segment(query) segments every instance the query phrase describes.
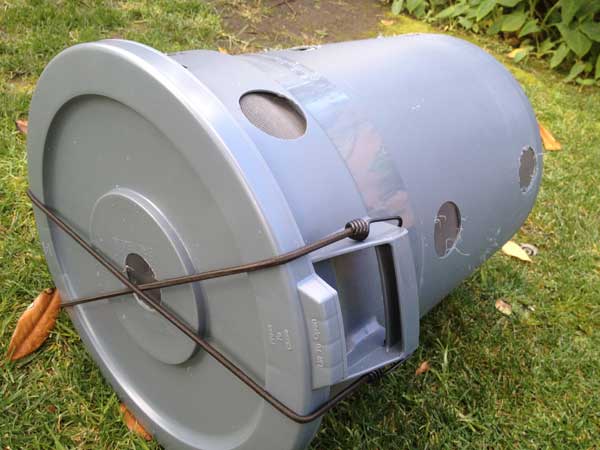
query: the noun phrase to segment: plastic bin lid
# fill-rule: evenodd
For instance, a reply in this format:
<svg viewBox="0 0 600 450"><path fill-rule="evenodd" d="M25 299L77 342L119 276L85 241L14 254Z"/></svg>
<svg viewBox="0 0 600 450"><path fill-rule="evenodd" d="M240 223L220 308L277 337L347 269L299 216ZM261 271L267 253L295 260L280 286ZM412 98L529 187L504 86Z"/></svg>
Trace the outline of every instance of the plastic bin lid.
<svg viewBox="0 0 600 450"><path fill-rule="evenodd" d="M118 39L74 46L57 56L42 74L32 102L28 143L30 187L37 197L56 210L116 264L137 281L148 281L249 262L289 251L304 243L279 187L252 143L221 103L197 78L168 56L143 45ZM190 449L276 448L285 450L304 446L311 439L320 421L301 426L281 415L150 308L130 295L72 308L69 312L84 342L108 380L140 420L165 446ZM300 414L308 412L328 398L328 389L312 390L308 350L296 287L298 282L314 272L306 257L282 267L190 285L169 288L152 294L198 330L271 392ZM120 283L36 211L40 236L54 280L66 299L122 288Z"/></svg>

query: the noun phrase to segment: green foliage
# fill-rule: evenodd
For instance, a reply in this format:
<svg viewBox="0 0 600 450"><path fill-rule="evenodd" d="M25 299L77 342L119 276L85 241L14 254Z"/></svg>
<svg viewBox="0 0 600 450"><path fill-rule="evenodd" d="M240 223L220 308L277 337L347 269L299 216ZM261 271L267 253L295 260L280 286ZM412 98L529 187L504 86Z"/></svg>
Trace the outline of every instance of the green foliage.
<svg viewBox="0 0 600 450"><path fill-rule="evenodd" d="M513 54L517 62L525 59L530 55L547 59L551 68L557 68L569 74L564 79L586 85L600 84L600 0L393 0L391 6L393 15L405 12L425 21L448 23L451 27L458 26L476 33L485 33L489 35L500 35L520 49Z"/></svg>

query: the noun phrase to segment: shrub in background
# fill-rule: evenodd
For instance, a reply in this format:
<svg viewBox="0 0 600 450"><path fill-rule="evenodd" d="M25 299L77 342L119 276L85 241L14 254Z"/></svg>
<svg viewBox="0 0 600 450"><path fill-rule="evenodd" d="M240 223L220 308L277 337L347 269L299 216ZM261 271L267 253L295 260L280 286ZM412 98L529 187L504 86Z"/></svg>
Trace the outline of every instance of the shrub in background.
<svg viewBox="0 0 600 450"><path fill-rule="evenodd" d="M405 12L417 18L431 22L444 22L477 33L485 33L489 35L500 35L516 48L510 55L517 63L531 56L548 59L550 67L566 71L566 81L573 81L585 85L600 84L600 0L399 0L392 0L391 5L392 13L396 15Z"/></svg>

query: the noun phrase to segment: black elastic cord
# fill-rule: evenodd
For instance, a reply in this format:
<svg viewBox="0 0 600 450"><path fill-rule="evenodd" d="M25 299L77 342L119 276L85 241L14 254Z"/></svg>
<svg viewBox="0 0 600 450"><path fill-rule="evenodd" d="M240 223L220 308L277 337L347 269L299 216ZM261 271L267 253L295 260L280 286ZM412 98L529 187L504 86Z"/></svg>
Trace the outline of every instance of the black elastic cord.
<svg viewBox="0 0 600 450"><path fill-rule="evenodd" d="M360 240L366 239L371 223L387 220L397 220L400 225L402 218L356 219L348 223L343 230L334 233L316 242L279 256L248 264L210 271L188 276L139 285L134 284L100 252L94 248L84 239L54 211L49 208L34 195L32 191L28 189L27 194L35 206L39 208L48 218L118 279L127 289L97 296L80 299L65 303L61 306L70 306L131 293L135 294L209 354L258 395L288 418L298 423L308 423L323 415L339 402L351 394L362 385L389 372L399 365L400 360L382 369L363 375L308 415L299 414L285 405L256 382L241 369L166 307L149 296L146 290L172 286L262 269L281 265L345 238ZM377 372L376 376L371 374Z"/></svg>

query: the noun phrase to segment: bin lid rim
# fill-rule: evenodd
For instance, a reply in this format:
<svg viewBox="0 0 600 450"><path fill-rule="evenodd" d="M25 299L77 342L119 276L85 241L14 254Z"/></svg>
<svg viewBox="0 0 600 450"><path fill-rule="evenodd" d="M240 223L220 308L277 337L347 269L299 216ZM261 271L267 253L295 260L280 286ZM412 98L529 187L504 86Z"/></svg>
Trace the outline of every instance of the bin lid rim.
<svg viewBox="0 0 600 450"><path fill-rule="evenodd" d="M221 168L220 176L229 180L229 189L236 192L239 200L231 204L224 200L219 203L236 239L244 263L292 250L304 243L290 209L273 175L250 139L212 92L199 80L173 59L148 46L125 40L106 40L82 44L66 49L51 61L41 76L31 105L28 141L29 186L38 198L47 203L44 194L44 156L47 138L55 116L66 103L83 95L98 95L116 99L142 115L161 130L190 163L194 171L201 177L211 171L205 165ZM299 344L297 354L278 356L289 359L280 366L297 365L297 371L285 374L296 387L282 394L294 409L308 411L323 401L326 391L312 392L310 385L310 371L304 366L308 358L308 350ZM304 333L295 285L314 270L308 259L304 258L287 267L277 268L277 282L289 292L288 297L279 299L287 308L288 319L295 324L299 343ZM287 426L282 427L282 437L278 439L273 433L273 421L281 421L280 414L265 404L256 421L256 438L267 430L281 446L293 446L311 436L319 423L295 427L293 439ZM77 295L63 278L48 219L36 213L40 239L45 250L49 267L58 288L68 297ZM135 395L113 378L98 349L93 349L93 336L86 336L85 323L78 307L71 313L83 339L99 364L122 398L134 403ZM210 135L216 157L198 156L185 141L192 141L198 132ZM159 88L170 104L152 105L140 93L144 86ZM183 113L176 118L160 112L169 106ZM167 437L168 442L192 449L187 441ZM279 364L274 360L266 363L277 372ZM101 73L119 75L114 79L103 77ZM244 217L245 225L234 219L238 216ZM143 413L140 407L133 407L134 412ZM249 227L252 231L252 239L248 239ZM48 205L61 210L61 205ZM264 352L272 352L268 345ZM68 217L68 211L60 211Z"/></svg>

